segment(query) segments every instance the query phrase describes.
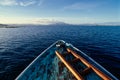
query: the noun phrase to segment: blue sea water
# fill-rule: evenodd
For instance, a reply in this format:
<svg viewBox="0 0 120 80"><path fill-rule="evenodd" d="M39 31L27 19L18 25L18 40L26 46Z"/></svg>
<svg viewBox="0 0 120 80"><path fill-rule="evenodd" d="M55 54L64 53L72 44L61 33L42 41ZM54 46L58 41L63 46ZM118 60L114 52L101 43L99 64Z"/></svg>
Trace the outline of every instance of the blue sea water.
<svg viewBox="0 0 120 80"><path fill-rule="evenodd" d="M38 56L42 51L48 47L53 43L58 40L64 40L67 42L72 44L76 47L84 52L88 55L90 56L104 67L114 75L120 79L120 35L120 26L85 26L65 25L50 25L48 26L31 26L15 28L0 28L0 80L12 80L16 78L24 68L30 64L30 62Z"/></svg>

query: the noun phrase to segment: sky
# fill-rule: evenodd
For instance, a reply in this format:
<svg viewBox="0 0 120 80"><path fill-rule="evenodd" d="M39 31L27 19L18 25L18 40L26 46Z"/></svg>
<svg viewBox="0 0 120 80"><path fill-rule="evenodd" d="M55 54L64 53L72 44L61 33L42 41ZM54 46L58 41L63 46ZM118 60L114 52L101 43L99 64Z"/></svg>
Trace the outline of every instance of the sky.
<svg viewBox="0 0 120 80"><path fill-rule="evenodd" d="M113 22L120 22L120 0L0 0L0 23L9 24L45 24L56 23L63 22L73 24L77 24L92 23L96 23Z"/></svg>

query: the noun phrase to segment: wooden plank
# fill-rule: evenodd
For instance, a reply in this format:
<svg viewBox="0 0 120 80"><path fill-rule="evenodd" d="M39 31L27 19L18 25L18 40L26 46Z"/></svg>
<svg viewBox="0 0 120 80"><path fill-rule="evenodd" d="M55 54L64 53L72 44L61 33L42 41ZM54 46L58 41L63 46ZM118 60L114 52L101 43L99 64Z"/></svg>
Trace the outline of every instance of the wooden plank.
<svg viewBox="0 0 120 80"><path fill-rule="evenodd" d="M89 67L85 68L81 73L83 75L84 75L88 74L91 70L91 68Z"/></svg>
<svg viewBox="0 0 120 80"><path fill-rule="evenodd" d="M75 57L80 59L87 67L89 67L98 75L103 79L106 80L113 80L111 78L106 75L101 71L95 67L87 61L82 57L75 52L69 48L67 48L67 51L72 53Z"/></svg>
<svg viewBox="0 0 120 80"><path fill-rule="evenodd" d="M77 80L84 80L82 76L68 63L70 62L67 62L63 56L57 51L55 52L58 57L65 65L75 77Z"/></svg>

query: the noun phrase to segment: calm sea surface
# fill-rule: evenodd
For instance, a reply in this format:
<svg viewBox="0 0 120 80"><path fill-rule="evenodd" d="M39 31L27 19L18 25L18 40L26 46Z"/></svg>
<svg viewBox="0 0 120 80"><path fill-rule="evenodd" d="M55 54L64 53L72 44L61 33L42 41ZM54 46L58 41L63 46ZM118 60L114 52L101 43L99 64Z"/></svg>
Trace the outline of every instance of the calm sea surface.
<svg viewBox="0 0 120 80"><path fill-rule="evenodd" d="M67 42L72 44L76 47L84 52L90 56L104 67L113 74L120 79L120 26L113 26L115 27L109 26L66 26L68 25L64 26L57 25L55 26L33 26L29 27L9 28L0 28L0 80L11 80L15 79L26 66L34 59L45 49L51 45L53 43L58 40L64 40Z"/></svg>

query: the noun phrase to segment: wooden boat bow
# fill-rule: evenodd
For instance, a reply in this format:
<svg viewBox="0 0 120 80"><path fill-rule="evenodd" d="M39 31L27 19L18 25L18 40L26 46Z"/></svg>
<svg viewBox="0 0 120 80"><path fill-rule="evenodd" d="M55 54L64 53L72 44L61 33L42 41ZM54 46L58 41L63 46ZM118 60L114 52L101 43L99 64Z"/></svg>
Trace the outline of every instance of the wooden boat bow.
<svg viewBox="0 0 120 80"><path fill-rule="evenodd" d="M74 61L73 59L71 63L65 59L66 58L62 55L63 54L57 51L55 51L55 52L57 56L64 64L68 69L75 77L77 80L84 80L84 76L83 75L87 74L87 72L88 74L91 69L99 76L104 80L113 80L111 78L106 75L101 71L95 67L82 57L72 50L73 49L67 48L67 52L70 53L65 56L69 56L67 55L71 54L75 57ZM81 73L81 74L76 71L76 70L71 64L73 61L75 64L75 61L80 61L88 67L84 69ZM78 65L78 67L79 67L79 66Z"/></svg>

